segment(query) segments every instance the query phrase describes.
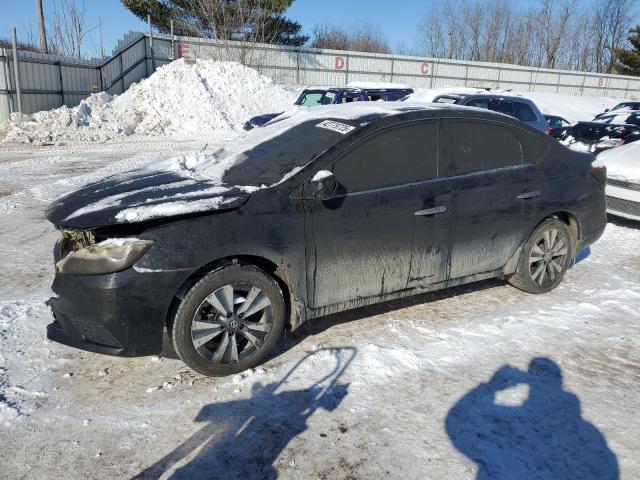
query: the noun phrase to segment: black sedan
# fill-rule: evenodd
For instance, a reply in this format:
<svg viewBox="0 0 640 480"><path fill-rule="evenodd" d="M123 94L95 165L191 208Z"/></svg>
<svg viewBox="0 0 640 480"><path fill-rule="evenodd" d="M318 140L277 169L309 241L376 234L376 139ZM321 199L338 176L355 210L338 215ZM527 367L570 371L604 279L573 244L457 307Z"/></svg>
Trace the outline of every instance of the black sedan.
<svg viewBox="0 0 640 480"><path fill-rule="evenodd" d="M46 216L62 233L56 249L56 275L50 302L56 321L48 327L48 338L93 351L118 355L149 355L161 352L163 332L167 331L179 356L195 370L207 375L228 375L264 362L285 328L296 329L306 320L343 310L494 277L504 277L517 288L539 295L557 287L576 252L599 239L606 225L603 169L592 167L592 154L574 152L516 119L492 112L446 105L435 106L371 103L322 107L297 113L253 131L214 153L182 157L158 169L133 172L90 185L51 204Z"/></svg>

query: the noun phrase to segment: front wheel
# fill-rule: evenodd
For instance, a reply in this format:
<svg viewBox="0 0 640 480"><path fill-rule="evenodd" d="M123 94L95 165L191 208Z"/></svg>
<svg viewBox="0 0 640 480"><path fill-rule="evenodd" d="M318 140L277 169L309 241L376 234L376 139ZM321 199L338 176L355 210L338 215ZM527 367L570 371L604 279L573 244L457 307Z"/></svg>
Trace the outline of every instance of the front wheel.
<svg viewBox="0 0 640 480"><path fill-rule="evenodd" d="M568 226L557 218L550 218L541 223L532 234L525 246L522 253L515 273L507 281L515 287L526 292L536 294L546 293L557 287L562 280L572 257L572 247L574 240Z"/></svg>
<svg viewBox="0 0 640 480"><path fill-rule="evenodd" d="M284 326L286 308L282 292L276 280L255 266L231 265L208 274L189 290L176 312L172 326L172 335L174 347L179 357L192 369L207 376L223 376L233 374L254 367L264 360L277 343Z"/></svg>

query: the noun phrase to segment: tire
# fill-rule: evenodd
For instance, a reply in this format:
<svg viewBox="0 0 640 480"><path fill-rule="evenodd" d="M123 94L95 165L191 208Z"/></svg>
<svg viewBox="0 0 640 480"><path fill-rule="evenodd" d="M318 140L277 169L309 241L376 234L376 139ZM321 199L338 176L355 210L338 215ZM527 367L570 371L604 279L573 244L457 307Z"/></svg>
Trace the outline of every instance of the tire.
<svg viewBox="0 0 640 480"><path fill-rule="evenodd" d="M573 246L575 241L567 225L559 219L549 218L542 222L533 232L525 245L520 257L515 273L508 278L508 282L513 286L528 293L539 294L549 292L558 286L562 280L573 256Z"/></svg>
<svg viewBox="0 0 640 480"><path fill-rule="evenodd" d="M263 362L275 346L284 328L286 309L282 292L277 282L265 272L254 266L233 264L213 271L206 275L189 290L180 304L170 325L174 348L181 360L192 369L206 376L224 376L234 374L253 367Z"/></svg>

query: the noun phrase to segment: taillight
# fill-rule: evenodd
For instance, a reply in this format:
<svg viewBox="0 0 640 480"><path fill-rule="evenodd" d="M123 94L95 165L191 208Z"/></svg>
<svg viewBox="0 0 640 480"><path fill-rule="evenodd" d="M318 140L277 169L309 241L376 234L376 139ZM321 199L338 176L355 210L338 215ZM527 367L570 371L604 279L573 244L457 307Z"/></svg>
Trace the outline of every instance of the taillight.
<svg viewBox="0 0 640 480"><path fill-rule="evenodd" d="M546 126L545 131L545 132L547 135L551 135L552 130L550 126Z"/></svg>
<svg viewBox="0 0 640 480"><path fill-rule="evenodd" d="M588 171L588 173L598 180L600 183L605 184L606 180L606 167L602 166L594 166L592 165Z"/></svg>

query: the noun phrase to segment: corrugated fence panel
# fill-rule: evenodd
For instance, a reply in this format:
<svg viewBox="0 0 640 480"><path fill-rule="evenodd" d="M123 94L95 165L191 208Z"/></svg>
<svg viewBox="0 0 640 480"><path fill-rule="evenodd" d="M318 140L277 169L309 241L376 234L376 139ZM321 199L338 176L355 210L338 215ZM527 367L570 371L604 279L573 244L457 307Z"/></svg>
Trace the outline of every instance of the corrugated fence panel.
<svg viewBox="0 0 640 480"><path fill-rule="evenodd" d="M462 80L464 83L466 70L467 66L451 63L444 63L438 62L435 67L434 72L434 76L439 77L442 79L453 79L457 81Z"/></svg>
<svg viewBox="0 0 640 480"><path fill-rule="evenodd" d="M165 39L154 39L154 56L158 59L169 59L173 58L172 41Z"/></svg>
<svg viewBox="0 0 640 480"><path fill-rule="evenodd" d="M433 68L433 62L425 59L419 60L402 57L396 59L394 62L394 74L430 78Z"/></svg>
<svg viewBox="0 0 640 480"><path fill-rule="evenodd" d="M349 55L347 65L350 73L369 73L375 75L390 75L391 72L392 62L391 58L382 58L378 59L366 56L359 56Z"/></svg>
<svg viewBox="0 0 640 480"><path fill-rule="evenodd" d="M145 62L140 63L124 76L121 83L124 84L124 91L126 91L132 83L137 82L146 77L147 66L146 66ZM122 93L121 89L118 93Z"/></svg>

